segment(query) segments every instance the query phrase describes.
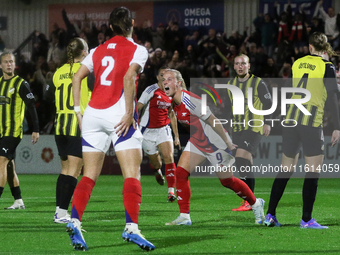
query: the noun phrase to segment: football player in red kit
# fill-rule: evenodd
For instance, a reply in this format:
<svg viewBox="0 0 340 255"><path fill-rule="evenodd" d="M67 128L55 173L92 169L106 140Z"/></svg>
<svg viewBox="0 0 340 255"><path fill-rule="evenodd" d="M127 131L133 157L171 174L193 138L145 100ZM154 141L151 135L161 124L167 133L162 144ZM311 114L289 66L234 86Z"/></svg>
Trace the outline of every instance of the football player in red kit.
<svg viewBox="0 0 340 255"><path fill-rule="evenodd" d="M140 113L140 119L139 123L141 131L143 135L143 141L142 145L144 152L148 155L151 165L155 171L156 180L160 185L164 185L164 178L161 171L162 162L159 151L165 163L165 174L168 186L168 202L172 202L176 200L176 197L174 191L176 179L175 178L175 172L176 166L174 162L174 144L180 147L179 137L177 127L177 120L173 111L168 111L171 106L172 98L165 95L162 82L163 82L163 74L168 68L163 66L159 71L157 76L158 82L146 88L139 99L137 104L137 108ZM170 123L175 136L175 141L173 142L172 132L169 126Z"/></svg>
<svg viewBox="0 0 340 255"><path fill-rule="evenodd" d="M131 37L134 23L130 11L124 7L114 8L110 15L109 24L114 34L112 38L91 51L89 55L83 60L80 68L73 78L73 86L74 108L80 126L82 130L83 144L84 175L74 191L71 215L71 220L67 225L66 229L70 236L72 244L76 250L88 250L87 245L81 232L81 220L86 206L90 198L91 193L101 171L106 151L112 142L124 177L123 196L123 201L125 209L126 225L122 235L123 239L135 243L144 250L152 250L156 247L145 239L138 228L138 219L141 200L140 167L142 159L142 135L136 124L137 113L135 111L135 84L137 75L142 71L148 56L147 50L143 47L134 43ZM95 83L91 99L82 117L80 110L80 81L93 71L95 76Z"/></svg>
<svg viewBox="0 0 340 255"><path fill-rule="evenodd" d="M235 149L235 146L226 132L221 125L215 125L216 118L207 106L206 114L201 114L201 99L196 95L185 90L184 81L179 71L170 69L166 71L163 77L164 79L163 84L166 95L173 98L174 110L179 123L190 130L190 138L179 160L176 170L176 186L177 198L180 210L180 216L173 221L166 223L166 225L191 225L190 210L190 201L191 193L190 184L188 178L190 174L195 168L195 166L199 165L207 159L214 166L218 166L223 169L227 169L234 163L235 159L231 154L231 150ZM264 219L264 214L263 210L264 204L264 200L260 198L255 198L254 194L246 184L239 179L234 177L231 170L221 171L216 173L222 185L232 190L239 196L249 202L252 207L256 224L262 224Z"/></svg>

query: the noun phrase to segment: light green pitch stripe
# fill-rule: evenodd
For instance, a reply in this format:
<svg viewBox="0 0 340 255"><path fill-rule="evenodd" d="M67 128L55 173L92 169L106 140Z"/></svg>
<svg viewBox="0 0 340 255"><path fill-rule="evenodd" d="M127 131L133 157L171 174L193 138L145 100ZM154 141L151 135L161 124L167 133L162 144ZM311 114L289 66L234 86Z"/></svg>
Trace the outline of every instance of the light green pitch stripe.
<svg viewBox="0 0 340 255"><path fill-rule="evenodd" d="M210 96L213 100L215 104L216 107L217 105L216 101L213 96L208 90L201 88L199 88L208 94L210 95Z"/></svg>

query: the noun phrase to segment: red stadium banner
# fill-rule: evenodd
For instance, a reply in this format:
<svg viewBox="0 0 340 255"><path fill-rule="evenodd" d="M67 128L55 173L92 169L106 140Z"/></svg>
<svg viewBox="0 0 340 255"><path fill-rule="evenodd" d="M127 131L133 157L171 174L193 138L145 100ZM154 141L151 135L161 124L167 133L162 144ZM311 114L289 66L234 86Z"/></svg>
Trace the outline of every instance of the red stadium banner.
<svg viewBox="0 0 340 255"><path fill-rule="evenodd" d="M142 25L144 21L149 20L153 22L153 2L135 2L131 3L123 2L115 2L115 3L75 4L57 4L49 5L49 33L53 31L54 24L56 24L61 28L67 29L62 17L62 10L65 9L67 16L71 23L75 23L80 24L83 28L85 23L90 23L90 26L95 25L98 29L104 23L108 24L109 16L111 12L115 7L124 6L131 11L137 25L140 26Z"/></svg>

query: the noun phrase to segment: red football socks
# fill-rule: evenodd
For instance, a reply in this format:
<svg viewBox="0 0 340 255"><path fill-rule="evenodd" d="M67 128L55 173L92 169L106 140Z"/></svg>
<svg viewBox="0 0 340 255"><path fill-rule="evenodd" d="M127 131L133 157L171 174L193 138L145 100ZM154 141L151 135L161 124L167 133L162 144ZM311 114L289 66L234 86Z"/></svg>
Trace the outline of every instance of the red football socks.
<svg viewBox="0 0 340 255"><path fill-rule="evenodd" d="M253 193L246 183L245 183L241 180L233 176L233 177L225 179L220 179L221 184L225 187L226 187L232 190L240 197L245 200L251 205L253 205L256 201L256 199Z"/></svg>
<svg viewBox="0 0 340 255"><path fill-rule="evenodd" d="M84 176L77 185L73 195L72 207L71 218L75 218L79 219L80 222L81 220L84 212L91 195L94 185L95 187L95 182L91 179L85 176Z"/></svg>
<svg viewBox="0 0 340 255"><path fill-rule="evenodd" d="M188 181L189 172L185 170L185 169L181 167L177 167L176 172L176 179L177 183L176 184L176 188L178 204L180 209L180 213L186 213L188 214L190 210L190 202L191 192L189 180Z"/></svg>
<svg viewBox="0 0 340 255"><path fill-rule="evenodd" d="M176 171L176 167L175 163L171 163L169 164L165 164L165 173L168 186L168 188L174 188L176 183L176 174L175 169Z"/></svg>
<svg viewBox="0 0 340 255"><path fill-rule="evenodd" d="M126 221L126 223L134 223L138 224L139 209L141 202L141 186L140 181L134 178L126 178L124 182L123 191L123 201L125 209Z"/></svg>

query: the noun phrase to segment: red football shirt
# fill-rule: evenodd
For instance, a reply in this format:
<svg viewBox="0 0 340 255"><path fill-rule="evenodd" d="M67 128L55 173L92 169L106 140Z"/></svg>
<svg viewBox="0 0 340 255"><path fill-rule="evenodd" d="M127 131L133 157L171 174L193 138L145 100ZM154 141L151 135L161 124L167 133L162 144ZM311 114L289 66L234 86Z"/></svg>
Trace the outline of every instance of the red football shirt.
<svg viewBox="0 0 340 255"><path fill-rule="evenodd" d="M167 97L165 93L161 90L157 84L153 84L145 89L142 94L138 101L146 106L145 110L140 120L140 126L150 128L160 128L165 126L169 124L170 120L168 116L168 111L171 106L172 98Z"/></svg>
<svg viewBox="0 0 340 255"><path fill-rule="evenodd" d="M81 62L92 72L93 70L95 77L95 83L89 106L96 109L106 109L116 104L120 99L121 108L123 112L125 108L124 89L123 79L129 67L133 63L137 63L143 68L148 57L147 51L144 47L134 43L132 39L121 36L115 36L91 51L90 54Z"/></svg>

